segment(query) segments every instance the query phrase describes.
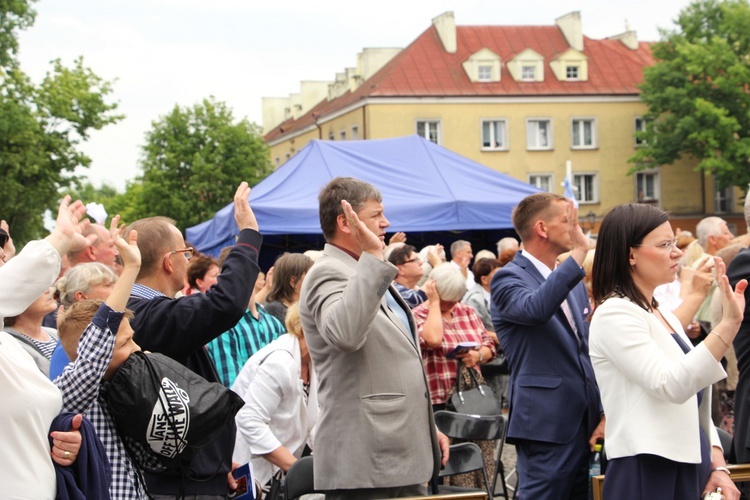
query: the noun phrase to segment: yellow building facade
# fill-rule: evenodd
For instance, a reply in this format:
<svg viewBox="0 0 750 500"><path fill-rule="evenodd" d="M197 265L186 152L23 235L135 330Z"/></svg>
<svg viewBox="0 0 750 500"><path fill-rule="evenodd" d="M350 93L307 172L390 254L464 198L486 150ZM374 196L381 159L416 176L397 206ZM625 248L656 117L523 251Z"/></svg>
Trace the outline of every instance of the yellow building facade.
<svg viewBox="0 0 750 500"><path fill-rule="evenodd" d="M629 174L633 164L628 162L638 147L634 136L646 108L632 84L630 90L615 92L599 91L594 85L603 72L595 64L608 56L599 53L613 45L613 56L629 57L628 51L639 51L640 61L630 63L634 68L650 55L650 50L642 44L622 48L617 39L597 47L591 39L582 39L583 52L569 49L568 53L588 54L586 72L576 70L574 79L565 82L565 66L548 56L542 81L517 82L506 68L511 62L510 58L497 57L503 70L492 85L505 84L506 91L497 87L481 95L458 88L414 91L407 78L397 80L406 48L372 77L372 88L384 89L387 82L392 88L376 93L366 91L369 80L337 97L325 99L306 114L271 128L266 135L274 164L281 165L313 139L338 141L387 138L418 134L472 160L548 191L562 194L567 162L570 162L581 217L593 225L611 207L619 203L638 202L652 203L671 212L675 225L691 231L702 217L717 214L726 219L735 233L746 230L738 190L715 191L712 176L694 171L695 162L688 159L657 169ZM434 27L414 43L422 48L440 37L437 22ZM471 71L483 63L459 54L453 64L463 64L461 71ZM483 88L476 78L467 78L464 88ZM496 46L478 54L503 53ZM577 93L572 91L577 83L587 84ZM437 50L445 50L446 44L435 43ZM497 73L486 70L488 78ZM536 89L547 82L541 93ZM520 93L511 83L526 91Z"/></svg>

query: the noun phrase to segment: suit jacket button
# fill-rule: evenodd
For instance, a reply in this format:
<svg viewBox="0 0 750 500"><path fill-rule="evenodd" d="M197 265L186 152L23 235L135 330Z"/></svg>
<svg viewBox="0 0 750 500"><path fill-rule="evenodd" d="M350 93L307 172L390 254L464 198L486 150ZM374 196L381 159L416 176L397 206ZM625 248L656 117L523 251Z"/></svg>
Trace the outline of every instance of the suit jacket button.
<svg viewBox="0 0 750 500"><path fill-rule="evenodd" d="M425 398L429 399L429 393L427 390L425 393Z"/></svg>

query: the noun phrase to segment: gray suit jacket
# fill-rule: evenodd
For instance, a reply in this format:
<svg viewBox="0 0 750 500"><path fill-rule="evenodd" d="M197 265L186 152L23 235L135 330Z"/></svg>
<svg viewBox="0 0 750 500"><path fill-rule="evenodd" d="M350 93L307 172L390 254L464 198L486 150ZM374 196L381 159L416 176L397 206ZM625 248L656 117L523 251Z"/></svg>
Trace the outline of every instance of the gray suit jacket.
<svg viewBox="0 0 750 500"><path fill-rule="evenodd" d="M345 252L331 245L326 245L324 253L307 274L301 291L300 312L304 332L319 383L320 415L314 443L314 471L316 488L324 490L405 486L426 482L440 470L440 453L430 401L428 386L419 349L402 322L387 306L384 295L397 273L396 267L365 253L357 261ZM409 308L403 303L414 332L417 332ZM397 301L403 302L398 293L393 291Z"/></svg>

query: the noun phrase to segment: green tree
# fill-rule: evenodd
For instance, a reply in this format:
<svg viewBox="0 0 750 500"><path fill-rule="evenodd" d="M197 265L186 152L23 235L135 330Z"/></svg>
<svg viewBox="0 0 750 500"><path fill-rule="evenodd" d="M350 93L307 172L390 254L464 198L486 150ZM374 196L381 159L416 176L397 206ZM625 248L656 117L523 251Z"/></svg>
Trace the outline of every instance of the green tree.
<svg viewBox="0 0 750 500"><path fill-rule="evenodd" d="M33 25L35 13L31 7L31 0L0 0L0 217L8 221L13 237L20 243L42 235L43 231L42 215L46 209L55 208L60 197L59 191L76 180L74 169L89 166L91 160L77 148L87 139L90 133L122 118L114 113L118 104L109 102L111 83L100 78L84 65L82 59L75 60L73 67L66 67L59 60L53 61L51 69L41 83L35 84L22 72L15 57L18 48L17 31Z"/></svg>
<svg viewBox="0 0 750 500"><path fill-rule="evenodd" d="M176 106L169 114L152 123L152 129L147 134L146 143L143 147L141 205L146 215L164 215L174 219L181 230L211 218L217 210L230 203L237 186L243 179L253 186L271 172L268 149L262 138L258 127L245 119L235 122L231 111L225 103L218 102L212 97L189 108Z"/></svg>
<svg viewBox="0 0 750 500"><path fill-rule="evenodd" d="M750 7L746 0L700 0L692 3L681 12L676 22L679 29L662 33L662 40L651 47L657 63L645 70L641 97L648 106L645 131L635 134L644 143L631 159L635 170L673 163L684 155L695 158L698 162L696 169L715 173L720 187L734 185L747 188L750 178L750 38Z"/></svg>

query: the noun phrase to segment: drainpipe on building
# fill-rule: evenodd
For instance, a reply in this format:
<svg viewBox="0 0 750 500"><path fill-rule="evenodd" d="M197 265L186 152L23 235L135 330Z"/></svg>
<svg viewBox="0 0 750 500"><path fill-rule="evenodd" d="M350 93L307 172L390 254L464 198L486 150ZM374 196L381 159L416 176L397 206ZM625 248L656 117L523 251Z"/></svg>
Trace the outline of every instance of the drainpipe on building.
<svg viewBox="0 0 750 500"><path fill-rule="evenodd" d="M318 123L318 114L317 116L314 112L312 115L313 119L314 117L314 122L318 130L319 135L319 139L322 140L322 129L320 125Z"/></svg>

